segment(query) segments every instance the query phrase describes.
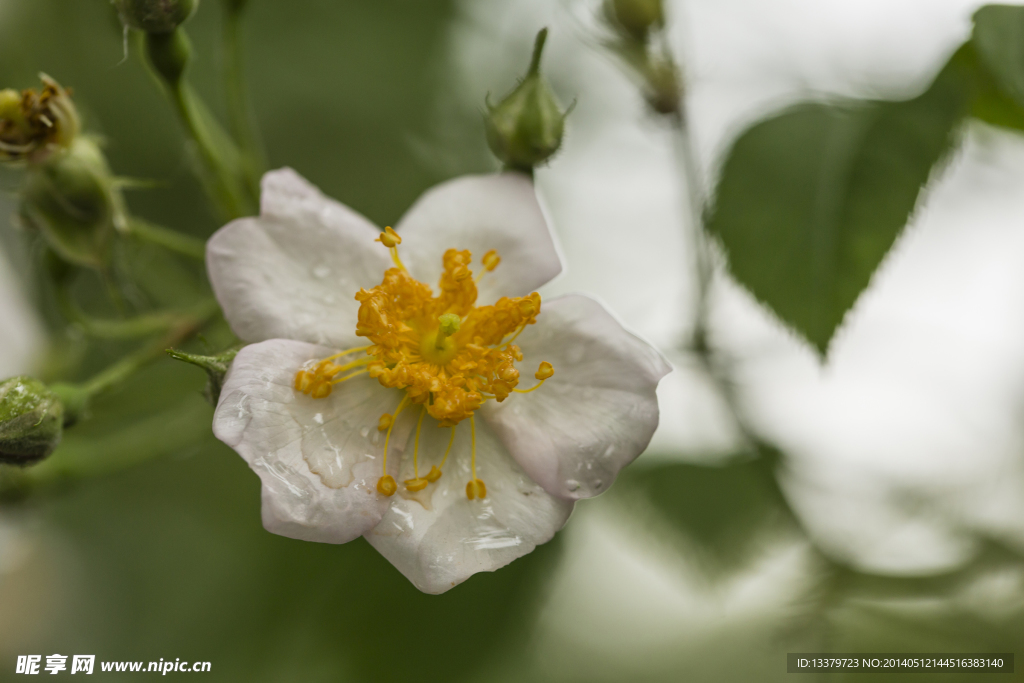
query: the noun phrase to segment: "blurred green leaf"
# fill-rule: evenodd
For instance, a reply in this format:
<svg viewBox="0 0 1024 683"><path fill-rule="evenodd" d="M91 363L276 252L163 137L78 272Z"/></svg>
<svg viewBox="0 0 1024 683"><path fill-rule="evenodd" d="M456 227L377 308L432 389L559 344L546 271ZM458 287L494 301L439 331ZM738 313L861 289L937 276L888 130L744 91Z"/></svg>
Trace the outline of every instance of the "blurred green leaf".
<svg viewBox="0 0 1024 683"><path fill-rule="evenodd" d="M740 136L726 158L707 228L720 239L728 254L733 275L760 300L825 354L833 334L902 230L935 166L951 151L958 127L969 112L973 90L971 72L958 60L951 60L923 95L904 101L851 101L801 104L755 125Z"/></svg>
<svg viewBox="0 0 1024 683"><path fill-rule="evenodd" d="M758 551L778 537L773 531L784 530L787 519L786 508L779 502L771 465L768 461L747 459L719 466L674 463L629 470L617 484L618 495L642 518L654 512L656 525L661 524L679 536L688 557L701 564L710 577L724 577L742 568Z"/></svg>
<svg viewBox="0 0 1024 683"><path fill-rule="evenodd" d="M982 66L992 75L1001 91L1013 99L1020 105L1024 106L1024 7L1004 5L988 5L979 9L974 15L974 29L971 40L975 47Z"/></svg>
<svg viewBox="0 0 1024 683"><path fill-rule="evenodd" d="M974 15L975 27L971 40L963 45L954 57L973 70L976 91L971 113L973 117L993 125L1024 132L1024 7L990 5L982 8Z"/></svg>

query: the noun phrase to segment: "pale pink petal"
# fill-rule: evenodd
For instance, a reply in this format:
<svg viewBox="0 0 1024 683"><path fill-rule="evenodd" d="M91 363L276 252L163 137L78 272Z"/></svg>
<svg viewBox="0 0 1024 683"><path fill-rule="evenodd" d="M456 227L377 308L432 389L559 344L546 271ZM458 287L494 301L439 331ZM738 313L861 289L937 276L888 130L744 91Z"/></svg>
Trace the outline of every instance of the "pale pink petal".
<svg viewBox="0 0 1024 683"><path fill-rule="evenodd" d="M477 476L486 483L487 497L483 500L469 500L464 489L471 476L471 429L468 421L463 421L457 429L454 445L440 480L415 494L408 494L402 487L379 525L366 534L366 539L421 591L436 594L444 592L479 572L499 569L551 539L569 518L573 504L550 495L527 476L484 422L476 420ZM420 443L420 476L441 461L451 433L450 428L438 428L434 419L426 417ZM402 468L401 480L414 477L409 445Z"/></svg>
<svg viewBox="0 0 1024 683"><path fill-rule="evenodd" d="M527 394L514 394L499 404L490 402L480 411L524 470L548 492L569 501L594 496L606 491L622 468L644 452L658 424L659 416L656 388L660 379L671 370L669 365L657 350L628 331L598 302L582 295L571 295L544 302L536 324L526 328L516 341L525 357L517 366L521 373L520 388L527 389L538 383L533 377L541 361L551 362L555 373L541 388Z"/></svg>
<svg viewBox="0 0 1024 683"><path fill-rule="evenodd" d="M377 381L364 376L339 384L328 398L314 399L293 390L294 374L306 361L325 358L335 352L330 348L288 340L272 340L244 347L236 357L227 376L214 417L213 430L217 437L240 454L263 482L263 522L267 530L287 537L320 542L343 543L356 538L378 524L390 501L376 492L376 483L381 476L384 435L377 430L378 419L384 412L393 412L402 397L400 392L381 387ZM400 419L396 424L389 450L388 471L395 477L409 428L408 420Z"/></svg>
<svg viewBox="0 0 1024 683"><path fill-rule="evenodd" d="M214 291L234 332L244 341L251 342L277 338L291 339L340 347L354 346L357 340L354 334L358 304L353 297L359 289L379 285L385 270L391 265L386 248L374 241L380 232L368 219L329 198L289 168L268 172L263 179L261 216L233 221L213 235L207 244L207 268Z"/></svg>
<svg viewBox="0 0 1024 683"><path fill-rule="evenodd" d="M395 228L404 240L399 250L413 277L436 288L442 269L442 256L447 249L471 250L474 259L473 270L479 272L483 255L492 249L497 251L502 261L496 270L485 275L478 285L480 305L490 304L502 296L521 296L531 293L561 272L562 266L553 238L537 200L532 181L525 174L509 173L459 177L430 189L418 199Z"/></svg>

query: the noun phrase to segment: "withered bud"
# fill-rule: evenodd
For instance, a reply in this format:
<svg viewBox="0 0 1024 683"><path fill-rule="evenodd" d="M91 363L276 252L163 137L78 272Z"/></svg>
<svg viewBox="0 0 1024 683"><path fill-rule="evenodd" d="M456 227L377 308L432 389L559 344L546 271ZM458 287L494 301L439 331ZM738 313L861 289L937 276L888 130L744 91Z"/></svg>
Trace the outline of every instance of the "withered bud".
<svg viewBox="0 0 1024 683"><path fill-rule="evenodd" d="M41 74L42 90L27 89L21 92L9 89L0 90L0 161L40 163L55 153L69 148L80 133L80 120L69 91L47 75Z"/></svg>

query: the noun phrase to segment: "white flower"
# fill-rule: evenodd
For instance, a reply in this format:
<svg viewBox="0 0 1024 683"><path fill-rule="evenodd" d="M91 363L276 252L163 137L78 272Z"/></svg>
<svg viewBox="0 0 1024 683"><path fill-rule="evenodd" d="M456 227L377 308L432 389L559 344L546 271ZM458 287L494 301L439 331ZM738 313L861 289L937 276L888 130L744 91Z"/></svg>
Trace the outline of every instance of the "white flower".
<svg viewBox="0 0 1024 683"><path fill-rule="evenodd" d="M654 348L625 330L599 303L581 295L569 295L542 303L534 290L558 274L562 266L528 177L515 174L462 177L426 192L396 227L382 233L363 216L329 199L288 168L264 176L261 215L233 222L210 238L207 263L214 290L235 333L247 343L228 374L214 418L214 434L237 451L263 480L263 524L269 531L298 539L342 544L362 535L422 591L439 594L479 571L494 571L550 539L566 521L576 500L606 491L619 471L645 449L659 421L655 387L670 368ZM518 365L537 377L520 390ZM483 258L478 277L470 269L473 254ZM438 296L426 283L441 283Z"/></svg>

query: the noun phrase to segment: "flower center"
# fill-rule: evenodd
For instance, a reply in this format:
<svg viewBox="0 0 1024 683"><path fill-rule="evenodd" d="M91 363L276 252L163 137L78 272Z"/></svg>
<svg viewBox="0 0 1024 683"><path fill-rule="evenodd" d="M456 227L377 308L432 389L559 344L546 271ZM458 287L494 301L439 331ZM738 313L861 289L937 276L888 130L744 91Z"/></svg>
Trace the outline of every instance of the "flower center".
<svg viewBox="0 0 1024 683"><path fill-rule="evenodd" d="M534 324L541 309L541 299L537 292L525 297L503 297L493 305L476 307L478 280L499 266L500 258L493 249L482 256L483 271L475 280L470 269L472 253L451 248L445 252L437 297L429 286L412 278L397 254L401 238L388 226L377 240L390 250L394 266L386 271L380 286L360 290L354 297L360 303L356 333L371 343L307 365L296 374L295 389L316 399L329 396L334 385L367 373L385 387L405 390L405 395L392 414L381 415L377 429L387 432L384 453L384 473L376 489L388 497L397 491L397 483L386 472L386 461L391 432L398 414L413 403L420 406L414 453L414 478L405 482L407 491L418 491L440 478L445 459L423 479L418 472L418 442L424 416L431 415L440 427L452 427L450 450L456 426L468 417L471 421L473 477L465 489L470 499L486 497L486 485L476 477L474 412L488 400L504 401L512 392L527 393L539 387L554 372L550 363L543 362L535 376L540 383L527 390L516 389L521 377L514 363L523 359L521 350L513 342L527 325ZM365 350L365 357L346 363L334 362L341 357Z"/></svg>
<svg viewBox="0 0 1024 683"><path fill-rule="evenodd" d="M457 314L447 313L440 316L438 320L438 327L436 331L421 335L420 354L425 362L439 366L446 366L454 359L458 351L458 346L452 337L461 327L461 319Z"/></svg>

